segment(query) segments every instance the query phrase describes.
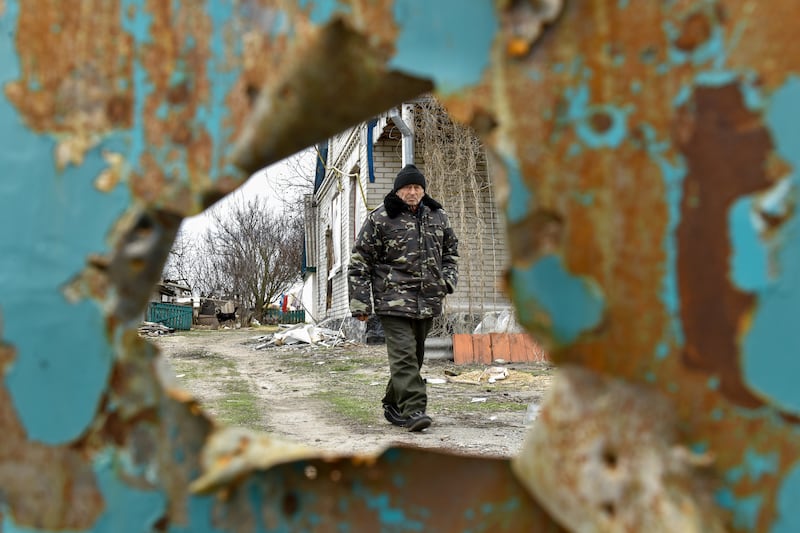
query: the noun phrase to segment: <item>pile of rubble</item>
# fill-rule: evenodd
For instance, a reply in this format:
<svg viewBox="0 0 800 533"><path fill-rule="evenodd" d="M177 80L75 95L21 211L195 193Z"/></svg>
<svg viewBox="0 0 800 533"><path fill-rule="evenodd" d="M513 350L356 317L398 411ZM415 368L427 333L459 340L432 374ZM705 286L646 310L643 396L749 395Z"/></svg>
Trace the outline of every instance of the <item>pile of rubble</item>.
<svg viewBox="0 0 800 533"><path fill-rule="evenodd" d="M298 324L291 326L281 325L280 330L272 334L259 336L253 338L255 345L254 349L259 350L272 347L293 345L304 346L312 345L330 347L353 342L347 340L341 329L337 331L308 324Z"/></svg>
<svg viewBox="0 0 800 533"><path fill-rule="evenodd" d="M139 336L159 336L174 333L175 329L171 328L159 323L144 321L138 329Z"/></svg>

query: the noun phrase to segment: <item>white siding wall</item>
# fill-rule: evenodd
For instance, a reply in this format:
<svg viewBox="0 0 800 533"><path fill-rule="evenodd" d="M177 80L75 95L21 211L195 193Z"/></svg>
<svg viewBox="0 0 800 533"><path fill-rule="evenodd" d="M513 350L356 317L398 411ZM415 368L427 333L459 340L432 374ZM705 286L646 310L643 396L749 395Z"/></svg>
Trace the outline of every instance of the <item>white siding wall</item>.
<svg viewBox="0 0 800 533"><path fill-rule="evenodd" d="M317 248L319 257L316 287L316 319L339 318L350 315L347 282L347 266L353 242L351 226L350 205L353 184L349 176L340 174L337 170L348 174L354 171L364 174L358 170L365 167L365 150L362 140L364 127L354 127L332 138L329 145L328 168L324 182L315 196L317 201L318 231ZM340 257L339 265L331 271L328 270L329 259L326 230L333 227L334 222L337 227L333 233L339 237L333 244L338 250ZM332 205L335 201L338 217L332 217ZM328 307L328 296L330 292L330 307Z"/></svg>

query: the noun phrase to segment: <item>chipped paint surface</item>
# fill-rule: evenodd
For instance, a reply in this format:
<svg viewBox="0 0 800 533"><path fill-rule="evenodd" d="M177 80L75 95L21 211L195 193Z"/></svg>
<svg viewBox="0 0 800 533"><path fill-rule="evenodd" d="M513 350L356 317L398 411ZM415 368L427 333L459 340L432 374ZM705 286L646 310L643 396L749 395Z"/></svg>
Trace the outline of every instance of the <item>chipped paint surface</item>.
<svg viewBox="0 0 800 533"><path fill-rule="evenodd" d="M571 531L663 531L724 532L724 514L714 504L712 489L701 469L711 465L713 457L694 453L678 445L676 419L669 401L648 389L568 365L561 368L548 395L537 422L527 436L523 449L513 463L514 470L550 512Z"/></svg>
<svg viewBox="0 0 800 533"><path fill-rule="evenodd" d="M292 446L267 463L261 453L273 441L216 427L159 369L159 356L136 336L134 327L183 216L196 213L241 183L245 175L419 93L435 89L454 116L476 128L492 151L495 178L509 223L511 262L506 278L521 321L550 347L554 360L616 377L610 402L623 400L629 387L661 399L636 411L643 420L665 411L675 416L672 429L643 428L644 452L690 450L682 458L714 457L706 472L717 507L732 530L793 531L800 521L797 505L800 397L794 384L800 340L794 321L800 306L800 236L796 214L800 152L800 56L793 1L695 0L637 3L618 0L587 2L411 2L404 0L246 0L240 1L76 0L68 11L56 0L0 0L0 228L0 480L0 531L266 531L304 528L511 531L558 528L514 476L507 461L445 456L425 451L393 449L375 458L334 458ZM534 468L532 491L542 502L571 496L542 484L554 472ZM598 435L621 431L618 418L611 413L592 421ZM589 515L578 505L557 519L567 526ZM448 474L430 478L431 468Z"/></svg>

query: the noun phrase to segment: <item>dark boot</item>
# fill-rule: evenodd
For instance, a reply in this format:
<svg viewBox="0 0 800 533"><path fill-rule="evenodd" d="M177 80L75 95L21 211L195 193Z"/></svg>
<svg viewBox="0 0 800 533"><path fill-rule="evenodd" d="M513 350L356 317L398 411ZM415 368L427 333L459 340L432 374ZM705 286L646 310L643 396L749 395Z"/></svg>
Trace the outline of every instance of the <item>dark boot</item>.
<svg viewBox="0 0 800 533"><path fill-rule="evenodd" d="M408 421L408 418L402 416L397 406L390 404L384 404L383 407L384 412L384 416L388 422L392 424L397 426L404 427Z"/></svg>
<svg viewBox="0 0 800 533"><path fill-rule="evenodd" d="M432 423L432 418L421 411L417 411L410 416L405 423L405 427L411 432L416 432L421 431L429 427Z"/></svg>

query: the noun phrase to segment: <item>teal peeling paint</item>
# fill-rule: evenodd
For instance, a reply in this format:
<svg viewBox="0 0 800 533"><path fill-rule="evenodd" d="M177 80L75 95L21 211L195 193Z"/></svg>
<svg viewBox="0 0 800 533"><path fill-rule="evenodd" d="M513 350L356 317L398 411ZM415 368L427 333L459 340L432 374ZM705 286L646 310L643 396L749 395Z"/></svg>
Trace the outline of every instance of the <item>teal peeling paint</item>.
<svg viewBox="0 0 800 533"><path fill-rule="evenodd" d="M772 95L769 107L766 113L766 122L771 132L777 153L796 169L800 169L800 122L797 118L800 111L800 77L793 75Z"/></svg>
<svg viewBox="0 0 800 533"><path fill-rule="evenodd" d="M752 199L747 196L736 201L730 208L728 218L729 238L732 250L730 261L730 280L741 289L750 292L767 287L769 283L768 251L757 228L754 223L754 212Z"/></svg>
<svg viewBox="0 0 800 533"><path fill-rule="evenodd" d="M740 80L740 74L737 72L726 70L711 70L698 73L695 77L695 84L699 86L718 87L739 82Z"/></svg>
<svg viewBox="0 0 800 533"><path fill-rule="evenodd" d="M519 306L529 312L534 309L545 312L549 318L549 327L553 333L555 340L561 344L569 344L576 341L581 334L598 326L601 322L605 306L604 298L598 286L590 280L576 276L566 270L560 257L552 255L541 258L524 271L516 267L511 267L511 283L512 291L521 301Z"/></svg>
<svg viewBox="0 0 800 533"><path fill-rule="evenodd" d="M746 470L752 482L757 482L765 475L772 475L777 473L779 464L779 456L777 452L772 452L761 454L749 448L745 453L744 461Z"/></svg>
<svg viewBox="0 0 800 533"><path fill-rule="evenodd" d="M273 38L279 35L292 35L292 27L288 16L283 10L278 10L273 16L271 25L270 26L270 34Z"/></svg>
<svg viewBox="0 0 800 533"><path fill-rule="evenodd" d="M532 68L527 71L528 78L535 82L541 82L544 78L544 77L541 71L537 68Z"/></svg>
<svg viewBox="0 0 800 533"><path fill-rule="evenodd" d="M665 191L665 197L668 214L667 226L662 245L665 251L664 272L660 294L660 298L672 318L666 338L661 341L655 355L658 359L663 346L674 344L683 345L683 335L679 319L680 299L677 287L677 248L675 233L680 221L683 181L687 173L687 167L684 158L679 155L671 156L672 147L669 141L663 141L658 139L654 128L648 124L641 124L639 128L644 138L644 147L649 157L657 166L660 171Z"/></svg>
<svg viewBox="0 0 800 533"><path fill-rule="evenodd" d="M754 530L763 502L763 497L759 495L738 498L730 489L725 488L720 490L715 494L716 500L719 506L732 512L733 518L733 524L735 528L749 531Z"/></svg>
<svg viewBox="0 0 800 533"><path fill-rule="evenodd" d="M796 385L796 377L800 371L800 360L797 356L800 351L800 331L796 324L796 317L800 315L800 222L795 215L780 227L776 239L783 246L774 251L771 257L776 264L777 278L767 286L759 289L757 309L742 343L742 371L745 383L780 408L796 413L800 412L800 389ZM800 192L795 184L790 193L795 205L800 201Z"/></svg>
<svg viewBox="0 0 800 533"><path fill-rule="evenodd" d="M193 496L188 499L188 504L187 515L189 518L189 524L178 524L174 523L170 524L169 533L229 533L212 526L212 519L215 505L217 505L217 495L209 496ZM288 530L275 530L274 531L288 531Z"/></svg>
<svg viewBox="0 0 800 533"><path fill-rule="evenodd" d="M355 482L353 486L352 493L363 499L367 508L377 511L378 517L383 531L387 528L391 530L416 531L424 531L424 527L423 523L417 520L412 520L403 509L393 506L389 497L387 494L375 494L368 490L361 482Z"/></svg>
<svg viewBox="0 0 800 533"><path fill-rule="evenodd" d="M586 207L590 207L594 204L595 200L595 193L590 191L586 192L575 191L572 195L578 203Z"/></svg>
<svg viewBox="0 0 800 533"><path fill-rule="evenodd" d="M709 450L709 444L704 441L700 441L696 442L693 442L690 447L694 454L706 454Z"/></svg>
<svg viewBox="0 0 800 533"><path fill-rule="evenodd" d="M133 125L127 159L130 165L137 167L141 157L145 152L146 145L144 137L144 105L153 89L153 85L149 80L146 70L142 66L139 56L135 54L132 74L134 97ZM150 42L150 27L152 23L152 16L141 9L139 0L122 0L120 11L123 13L121 24L122 28L129 34L134 41L133 45L138 49L142 49L144 45Z"/></svg>
<svg viewBox="0 0 800 533"><path fill-rule="evenodd" d="M506 169L509 188L509 193L507 201L506 215L510 223L514 223L519 222L527 217L529 208L531 208L532 195L523 181L522 176L517 160L510 156L506 155L501 155L503 161Z"/></svg>
<svg viewBox="0 0 800 533"><path fill-rule="evenodd" d="M416 0L395 0L393 10L394 17L400 31L396 43L396 55L388 62L391 68L419 77L433 80L438 91L444 94L452 93L479 83L485 70L489 67L492 44L499 25L491 0L473 0L467 3L460 0L440 0L436 2L420 2Z"/></svg>
<svg viewBox="0 0 800 533"><path fill-rule="evenodd" d="M777 517L771 529L772 533L795 533L800 531L800 513L798 513L798 495L800 495L800 465L795 464L785 477L777 492L776 511Z"/></svg>
<svg viewBox="0 0 800 533"><path fill-rule="evenodd" d="M211 57L208 71L211 81L211 94L208 102L200 108L194 122L204 127L210 136L214 147L228 147L233 134L233 125L226 125L228 114L227 97L233 90L241 74L240 70L232 68L228 60L229 56L241 56L241 48L229 50L226 38L226 26L234 15L234 6L227 0L209 0L206 5L206 10L214 25L210 41ZM240 173L231 162L223 159L225 150L215 149L213 152L210 178L215 181L224 176L239 176Z"/></svg>
<svg viewBox="0 0 800 533"><path fill-rule="evenodd" d="M588 84L584 83L577 87L566 90L566 97L568 104L565 117L560 117L562 121L573 124L577 136L583 144L592 149L609 148L618 148L628 135L627 119L633 108L629 106L622 108L607 104L599 105L590 105L590 93ZM597 131L590 119L596 114L605 115L610 121L610 126L603 131Z"/></svg>
<svg viewBox="0 0 800 533"><path fill-rule="evenodd" d="M31 133L5 98L0 96L0 160L5 178L0 181L0 225L7 230L0 233L0 310L3 316L3 339L17 349L16 358L4 378L17 413L30 438L50 444L61 444L79 437L93 418L106 383L111 362L111 349L104 335L104 320L101 310L92 302L68 303L61 293L63 287L85 267L87 254L106 252L106 230L121 214L130 200L126 190L119 187L109 194L100 193L93 187L93 180L106 166L100 155L101 147L90 150L81 168L69 167L57 175L53 158L56 143L46 136ZM13 43L18 7L17 2L7 2L0 35L0 86L18 78L19 69Z"/></svg>
<svg viewBox="0 0 800 533"><path fill-rule="evenodd" d="M583 146L579 143L575 142L570 145L567 151L567 157L572 158L577 157L583 153Z"/></svg>
<svg viewBox="0 0 800 533"><path fill-rule="evenodd" d="M670 351L669 346L666 342L660 342L656 347L655 355L658 360L662 360L669 356Z"/></svg>
<svg viewBox="0 0 800 533"><path fill-rule="evenodd" d="M800 350L800 331L797 327L795 318L800 312L800 224L795 214L778 228L775 244L779 247L771 255L777 277L770 285L758 288L758 306L742 345L742 370L744 379L747 384L780 408L796 413L800 412L800 392L794 378L800 370L800 359L796 358ZM800 127L796 119L800 106L800 78L792 75L772 96L765 116L776 150L780 156L796 169L800 167ZM797 204L800 199L796 177L790 177L783 186L783 190L767 203L771 211L779 210L781 204Z"/></svg>
<svg viewBox="0 0 800 533"><path fill-rule="evenodd" d="M711 28L711 33L708 39L690 51L681 50L672 45L668 50L668 60L675 65L690 63L697 66L711 62L715 68L721 68L727 59L725 45L724 33L722 27L718 24L714 24ZM680 30L671 22L668 21L664 23L664 30L670 42L674 42L680 35Z"/></svg>
<svg viewBox="0 0 800 533"><path fill-rule="evenodd" d="M759 111L765 109L766 103L760 88L756 86L757 80L757 75L751 72L747 74L744 82L740 84L740 89L744 99L745 106L752 111Z"/></svg>
<svg viewBox="0 0 800 533"><path fill-rule="evenodd" d="M100 489L106 502L106 508L97 521L92 531L96 533L138 533L142 531L151 531L156 521L166 513L166 495L155 490L147 491L133 488L120 480L113 457L110 452L101 455L95 461L95 471Z"/></svg>

